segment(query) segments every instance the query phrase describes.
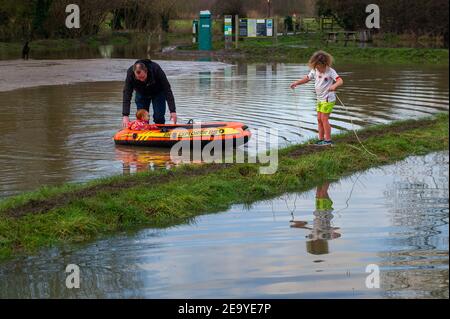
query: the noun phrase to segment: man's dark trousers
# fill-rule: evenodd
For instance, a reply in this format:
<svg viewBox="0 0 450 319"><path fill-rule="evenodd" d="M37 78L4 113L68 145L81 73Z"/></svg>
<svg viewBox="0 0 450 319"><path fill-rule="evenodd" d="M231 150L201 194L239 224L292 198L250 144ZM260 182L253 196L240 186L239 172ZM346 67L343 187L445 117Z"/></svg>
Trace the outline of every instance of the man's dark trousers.
<svg viewBox="0 0 450 319"><path fill-rule="evenodd" d="M166 102L166 98L164 92L162 92L155 96L151 97L147 97L140 94L136 92L135 95L135 102L138 110L143 109L149 111L150 105L151 102L153 109L153 118L155 124L165 124Z"/></svg>

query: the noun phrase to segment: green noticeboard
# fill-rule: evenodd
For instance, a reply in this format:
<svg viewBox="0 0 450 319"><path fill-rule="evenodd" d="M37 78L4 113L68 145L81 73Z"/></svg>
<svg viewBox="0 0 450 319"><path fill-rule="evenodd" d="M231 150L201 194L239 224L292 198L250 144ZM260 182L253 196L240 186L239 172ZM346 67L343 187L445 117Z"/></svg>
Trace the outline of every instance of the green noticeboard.
<svg viewBox="0 0 450 319"><path fill-rule="evenodd" d="M243 37L247 37L248 35L248 24L247 19L239 19L239 36Z"/></svg>
<svg viewBox="0 0 450 319"><path fill-rule="evenodd" d="M239 36L244 37L270 37L274 36L274 24L273 19L239 19Z"/></svg>
<svg viewBox="0 0 450 319"><path fill-rule="evenodd" d="M204 50L208 51L212 49L212 22L211 15L210 11L206 10L207 11L201 11L200 13L199 30L199 50Z"/></svg>

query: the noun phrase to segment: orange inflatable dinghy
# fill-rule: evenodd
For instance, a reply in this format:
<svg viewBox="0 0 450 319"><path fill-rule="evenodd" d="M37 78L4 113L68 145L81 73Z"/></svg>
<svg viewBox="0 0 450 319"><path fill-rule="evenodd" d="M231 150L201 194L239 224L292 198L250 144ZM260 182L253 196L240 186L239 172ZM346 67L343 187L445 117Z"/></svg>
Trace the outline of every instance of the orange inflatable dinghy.
<svg viewBox="0 0 450 319"><path fill-rule="evenodd" d="M251 137L251 133L247 126L242 123L236 122L206 122L208 123L171 124L161 125L157 125L157 129L135 131L128 129L120 130L114 137L115 143L119 145L132 145L158 147L170 147L181 141L185 142L189 142L193 144L197 141L203 146L211 142L221 142L224 147L232 146L235 147L246 144Z"/></svg>

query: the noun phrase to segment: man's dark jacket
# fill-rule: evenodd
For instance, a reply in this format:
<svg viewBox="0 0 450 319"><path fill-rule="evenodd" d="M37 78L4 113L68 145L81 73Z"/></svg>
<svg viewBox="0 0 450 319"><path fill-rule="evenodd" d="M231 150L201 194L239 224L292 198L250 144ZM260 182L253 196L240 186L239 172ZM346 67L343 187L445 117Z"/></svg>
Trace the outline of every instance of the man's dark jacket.
<svg viewBox="0 0 450 319"><path fill-rule="evenodd" d="M141 62L147 67L148 73L146 81L142 82L136 79L133 70L133 66L128 69L123 94L123 116L129 116L130 112L130 106L133 90L146 97L154 97L164 91L170 112L172 113L176 112L175 101L172 90L165 73L158 64L148 59L144 59L136 62L136 63Z"/></svg>

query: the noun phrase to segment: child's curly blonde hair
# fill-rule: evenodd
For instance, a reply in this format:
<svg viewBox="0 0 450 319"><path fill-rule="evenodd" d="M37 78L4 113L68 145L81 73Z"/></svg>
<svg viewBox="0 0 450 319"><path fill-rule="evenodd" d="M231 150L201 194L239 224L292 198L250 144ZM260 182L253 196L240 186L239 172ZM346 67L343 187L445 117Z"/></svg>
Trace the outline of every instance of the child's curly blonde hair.
<svg viewBox="0 0 450 319"><path fill-rule="evenodd" d="M308 64L311 69L315 69L319 65L327 67L331 67L333 63L333 57L328 53L324 51L318 51L314 53L310 59Z"/></svg>

